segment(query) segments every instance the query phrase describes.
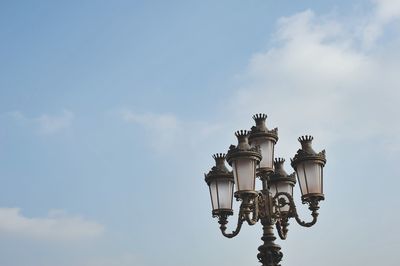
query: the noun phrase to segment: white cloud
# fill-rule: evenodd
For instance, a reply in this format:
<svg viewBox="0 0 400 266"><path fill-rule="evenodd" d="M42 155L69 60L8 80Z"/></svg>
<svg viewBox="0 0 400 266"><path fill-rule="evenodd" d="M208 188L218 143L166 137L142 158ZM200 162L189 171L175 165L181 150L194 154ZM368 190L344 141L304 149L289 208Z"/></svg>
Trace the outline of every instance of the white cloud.
<svg viewBox="0 0 400 266"><path fill-rule="evenodd" d="M365 47L369 48L374 45L377 39L383 34L384 28L386 25L400 18L400 1L396 0L372 0L375 6L373 14L367 19L367 23L363 30L363 34L364 40L363 40Z"/></svg>
<svg viewBox="0 0 400 266"><path fill-rule="evenodd" d="M19 111L12 111L5 114L12 118L20 124L24 126L30 126L35 128L36 132L42 135L49 135L53 134L58 133L71 127L72 123L74 119L74 113L68 110L63 110L62 114L58 115L43 114L37 117L32 118L27 116L23 113Z"/></svg>
<svg viewBox="0 0 400 266"><path fill-rule="evenodd" d="M372 1L376 4L376 17L386 23L392 20L396 19L400 17L400 1L396 0L376 0Z"/></svg>
<svg viewBox="0 0 400 266"><path fill-rule="evenodd" d="M47 217L39 218L30 218L21 214L21 210L18 208L0 208L0 232L3 233L40 240L54 240L58 241L86 239L100 236L104 231L104 226L95 222L86 220L80 217L74 217L66 215L64 211L50 211Z"/></svg>
<svg viewBox="0 0 400 266"><path fill-rule="evenodd" d="M330 145L346 138L353 140L384 139L381 143L386 146L387 150L396 151L400 150L400 124L395 123L400 115L400 108L398 101L400 97L398 68L400 70L400 57L397 50L396 36L385 34L386 27L400 17L398 9L399 1L376 0L370 14L351 19L343 18L338 15L320 16L309 10L279 19L271 47L252 56L245 72L240 78L241 87L236 89L232 98L228 100L230 104L225 104L218 117L231 117L222 123L215 122L216 131L209 132L204 136L199 135L200 130L213 125L191 123L180 121L175 115L140 115L128 112L123 115L125 120L143 125L157 133L150 137L154 140L156 135L168 140L169 145L175 144L184 136L188 136L196 142L201 137L207 138L211 135L215 136L217 131L234 128L241 129L250 128L252 122L250 118L254 113L265 112L269 115L268 124L272 127L278 126L280 138L277 156L286 156L294 153L293 148L298 146L297 137L304 134L313 134L316 138L316 142ZM367 37L364 33L371 27L377 27L379 35ZM385 42L375 46L380 37L385 37ZM161 121L157 127L155 123L148 121ZM382 131L382 127L391 129ZM400 33L398 28L395 33Z"/></svg>
<svg viewBox="0 0 400 266"><path fill-rule="evenodd" d="M342 24L340 18L319 17L310 10L280 19L275 36L275 45L266 51L255 54L251 59L246 73L243 77L245 85L240 88L231 102L229 112L236 112L236 120L248 120L252 113L263 111L267 112L272 120L272 127L277 125L281 128L280 137L294 139L300 134L311 133L325 143L332 143L344 138L358 139L377 138L385 138L388 146L392 150L400 149L400 124L394 123L400 115L400 108L398 101L400 97L398 68L400 70L400 58L396 49L391 49L389 41L385 50L372 49L364 50L356 44L361 42L358 36L351 34L359 25ZM295 143L284 140L277 151L283 147L285 154ZM382 133L382 128L390 129Z"/></svg>

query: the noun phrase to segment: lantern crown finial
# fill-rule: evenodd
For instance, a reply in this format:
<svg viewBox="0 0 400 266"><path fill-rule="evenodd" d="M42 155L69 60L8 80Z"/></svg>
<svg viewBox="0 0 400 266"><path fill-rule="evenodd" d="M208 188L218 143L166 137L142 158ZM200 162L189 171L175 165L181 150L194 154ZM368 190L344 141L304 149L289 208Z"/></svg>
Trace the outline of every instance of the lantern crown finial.
<svg viewBox="0 0 400 266"><path fill-rule="evenodd" d="M251 130L249 133L249 141L251 142L255 139L265 138L270 139L272 139L275 144L278 140L278 129L276 128L269 130L266 125L267 114L260 113L258 114L253 115L253 118L256 124L255 126L252 126Z"/></svg>
<svg viewBox="0 0 400 266"><path fill-rule="evenodd" d="M270 177L270 182L274 183L275 182L281 182L286 181L290 182L294 185L296 182L295 176L294 173L289 175L285 170L284 167L285 158L275 158L274 161L274 172Z"/></svg>
<svg viewBox="0 0 400 266"><path fill-rule="evenodd" d="M268 131L267 127L266 126L266 121L267 115L262 113L257 114L253 115L253 118L256 123L256 128L260 131Z"/></svg>
<svg viewBox="0 0 400 266"><path fill-rule="evenodd" d="M298 141L301 143L302 147L303 150L309 153L314 153L315 155L315 152L312 148L312 140L314 139L313 136L309 135L305 135L298 138Z"/></svg>
<svg viewBox="0 0 400 266"><path fill-rule="evenodd" d="M262 113L257 114L253 115L253 119L256 120L265 120L267 117L267 115Z"/></svg>
<svg viewBox="0 0 400 266"><path fill-rule="evenodd" d="M302 136L298 138L298 141L302 143L305 142L310 142L314 139L313 136L309 135L304 135L306 136Z"/></svg>
<svg viewBox="0 0 400 266"><path fill-rule="evenodd" d="M212 156L215 159L216 165L217 168L223 170L227 170L225 165L225 161L226 155L225 153L217 153Z"/></svg>
<svg viewBox="0 0 400 266"><path fill-rule="evenodd" d="M239 130L235 132L235 136L237 137L238 141L238 148L241 149L246 150L250 149L250 146L248 141L249 131L245 130Z"/></svg>
<svg viewBox="0 0 400 266"><path fill-rule="evenodd" d="M317 161L323 165L326 163L325 150L322 151L318 153L314 151L312 147L312 143L313 137L309 135L305 135L298 138L298 139L301 144L302 148L298 150L296 154L292 160L291 158L291 164L295 169L297 164L303 161Z"/></svg>
<svg viewBox="0 0 400 266"><path fill-rule="evenodd" d="M215 160L224 159L225 159L226 155L225 153L215 153L217 154L213 154L212 156Z"/></svg>
<svg viewBox="0 0 400 266"><path fill-rule="evenodd" d="M285 170L284 169L284 165L283 167L285 160L284 158L275 158L274 161L275 174L277 174L281 176L287 176L287 174Z"/></svg>
<svg viewBox="0 0 400 266"><path fill-rule="evenodd" d="M237 138L248 137L249 132L246 130L239 130L235 132L235 135Z"/></svg>

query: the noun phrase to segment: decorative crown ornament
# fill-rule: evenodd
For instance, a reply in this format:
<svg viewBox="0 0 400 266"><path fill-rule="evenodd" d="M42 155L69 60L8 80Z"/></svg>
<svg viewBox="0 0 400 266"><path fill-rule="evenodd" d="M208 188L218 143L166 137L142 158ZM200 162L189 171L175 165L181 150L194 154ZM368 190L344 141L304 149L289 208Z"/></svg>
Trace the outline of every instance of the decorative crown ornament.
<svg viewBox="0 0 400 266"><path fill-rule="evenodd" d="M287 181L291 182L294 185L296 182L295 172L289 175L284 169L283 164L284 166L285 159L283 158L275 158L274 163L274 173L269 176L269 182L272 183L278 182Z"/></svg>
<svg viewBox="0 0 400 266"><path fill-rule="evenodd" d="M322 151L318 153L314 151L312 147L312 143L313 137L308 135L306 135L298 138L298 140L301 144L302 148L298 150L296 154L292 160L291 158L291 163L292 167L296 168L296 165L303 162L308 161L315 161L319 163L323 166L326 164L326 157L325 150L322 150Z"/></svg>
<svg viewBox="0 0 400 266"><path fill-rule="evenodd" d="M232 180L233 183L235 181L234 180L232 172L228 170L224 163L225 161L225 157L226 157L224 153L217 153L212 156L215 160L215 164L207 174L205 174L205 181L206 181L208 185L213 181L217 179L221 179L226 178Z"/></svg>
<svg viewBox="0 0 400 266"><path fill-rule="evenodd" d="M260 113L253 116L254 121L256 122L256 126L253 126L251 129L249 139L250 143L254 140L258 138L267 138L273 140L275 144L278 140L278 128L273 128L275 129L269 130L266 126L266 121L267 115L265 114Z"/></svg>
<svg viewBox="0 0 400 266"><path fill-rule="evenodd" d="M262 157L258 147L251 147L248 140L249 132L246 130L240 130L235 132L235 136L236 136L238 140L238 144L237 146L233 145L231 145L228 152L226 156L226 159L230 166L234 160L238 158L247 158L256 160L257 164L260 162Z"/></svg>

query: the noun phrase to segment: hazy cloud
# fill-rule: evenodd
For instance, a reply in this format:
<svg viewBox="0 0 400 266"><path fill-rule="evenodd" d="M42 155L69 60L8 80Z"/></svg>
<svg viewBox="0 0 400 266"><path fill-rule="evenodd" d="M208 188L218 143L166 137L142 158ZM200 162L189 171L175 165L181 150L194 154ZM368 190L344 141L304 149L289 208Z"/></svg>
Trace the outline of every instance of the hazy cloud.
<svg viewBox="0 0 400 266"><path fill-rule="evenodd" d="M13 118L16 122L23 126L29 126L34 128L38 134L45 135L49 135L57 133L67 129L71 126L74 119L74 113L68 110L64 110L61 114L57 115L47 114L43 114L37 117L29 117L23 113L19 111L14 111L6 113L9 117Z"/></svg>
<svg viewBox="0 0 400 266"><path fill-rule="evenodd" d="M45 217L35 218L31 218L24 216L19 208L0 208L0 232L16 236L32 238L40 240L74 240L98 237L104 232L104 226L95 222L86 220L80 217L67 215L64 211L52 211Z"/></svg>
<svg viewBox="0 0 400 266"><path fill-rule="evenodd" d="M156 151L161 152L167 151L171 148L178 150L181 148L186 149L197 146L199 141L207 138L214 133L221 130L222 126L219 124L206 123L199 121L184 121L173 114L167 113L156 114L154 113L138 113L128 109L125 109L119 112L120 117L126 122L138 125L148 132L146 140Z"/></svg>
<svg viewBox="0 0 400 266"><path fill-rule="evenodd" d="M149 138L148 140L152 147L159 152L166 150L174 145L182 128L181 123L175 115L171 114L137 113L127 109L120 111L121 118L126 122L136 124L144 127L148 134Z"/></svg>
<svg viewBox="0 0 400 266"><path fill-rule="evenodd" d="M38 117L33 120L38 126L39 128L39 132L43 134L52 134L70 127L73 119L74 119L74 115L71 111L65 110L64 110L61 115L54 115L44 114Z"/></svg>

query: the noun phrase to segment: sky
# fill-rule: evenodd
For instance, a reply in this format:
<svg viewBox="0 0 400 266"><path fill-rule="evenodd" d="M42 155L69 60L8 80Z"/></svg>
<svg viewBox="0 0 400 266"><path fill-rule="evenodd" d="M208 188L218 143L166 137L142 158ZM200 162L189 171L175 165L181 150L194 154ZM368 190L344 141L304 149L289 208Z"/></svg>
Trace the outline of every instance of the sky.
<svg viewBox="0 0 400 266"><path fill-rule="evenodd" d="M282 265L367 266L378 265L397 266L400 229L397 160L400 156L400 0L313 1L265 0L243 1L101 1L0 1L0 265L9 266L192 266L215 265L223 266L258 265L256 256L262 233L260 225L245 226L237 237L228 240L220 234L217 221L211 217L211 203L204 175L214 164L211 154L227 151L229 145L237 143L233 131L252 127L252 114L266 112L268 128L279 127L279 140L275 148L277 156L287 158L286 171L293 172L288 162L300 146L296 139L303 134L314 135L314 150L326 149L327 161L324 171L325 200L321 204L319 220L314 227L304 228L291 221L287 241L277 240L284 254ZM295 188L295 201L303 220L311 219L307 208L301 204L299 188ZM234 228L234 217L227 227Z"/></svg>

